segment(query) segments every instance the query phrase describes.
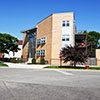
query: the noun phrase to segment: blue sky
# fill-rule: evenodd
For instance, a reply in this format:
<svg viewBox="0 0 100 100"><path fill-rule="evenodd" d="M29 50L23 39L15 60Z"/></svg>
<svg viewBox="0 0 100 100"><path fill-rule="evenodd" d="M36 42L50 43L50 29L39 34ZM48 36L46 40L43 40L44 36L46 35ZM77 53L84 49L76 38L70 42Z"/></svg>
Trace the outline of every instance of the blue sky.
<svg viewBox="0 0 100 100"><path fill-rule="evenodd" d="M35 27L37 23L49 15L53 13L73 12L75 13L75 21L77 29L78 30L85 30L90 31L94 30L95 31L100 32L100 0L0 0L0 33L7 33L12 35L18 38L18 39L22 39L23 37L23 35L20 31L28 29Z"/></svg>

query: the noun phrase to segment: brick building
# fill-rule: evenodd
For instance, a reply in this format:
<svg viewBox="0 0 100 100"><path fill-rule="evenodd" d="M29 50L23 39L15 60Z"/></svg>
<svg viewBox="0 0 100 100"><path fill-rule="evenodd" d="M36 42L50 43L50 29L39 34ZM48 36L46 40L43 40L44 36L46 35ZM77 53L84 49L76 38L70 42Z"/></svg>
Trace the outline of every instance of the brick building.
<svg viewBox="0 0 100 100"><path fill-rule="evenodd" d="M75 29L74 18L74 13L72 12L70 13L59 13L53 14L44 19L38 23L37 22L37 27L32 29L26 30L22 32L24 34L23 39L23 49L22 54L24 59L29 60L30 60L34 57L36 58L37 62L39 62L41 57L44 57L45 59L48 63L48 64L52 64L56 65L57 63L57 66L60 62L60 58L59 57L61 48L62 48L66 45L70 45L74 46L75 44L75 31L76 33Z"/></svg>

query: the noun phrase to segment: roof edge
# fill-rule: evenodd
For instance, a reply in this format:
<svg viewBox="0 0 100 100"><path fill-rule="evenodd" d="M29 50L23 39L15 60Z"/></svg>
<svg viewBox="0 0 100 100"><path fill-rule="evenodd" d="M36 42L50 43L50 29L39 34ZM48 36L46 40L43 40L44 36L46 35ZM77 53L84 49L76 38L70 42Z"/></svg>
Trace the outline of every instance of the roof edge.
<svg viewBox="0 0 100 100"><path fill-rule="evenodd" d="M28 29L20 32L22 33L32 30L38 29L35 27L30 29Z"/></svg>
<svg viewBox="0 0 100 100"><path fill-rule="evenodd" d="M38 24L49 17L55 14L61 14L72 13L74 14L74 12L64 12L62 13L53 13L43 19L36 24Z"/></svg>

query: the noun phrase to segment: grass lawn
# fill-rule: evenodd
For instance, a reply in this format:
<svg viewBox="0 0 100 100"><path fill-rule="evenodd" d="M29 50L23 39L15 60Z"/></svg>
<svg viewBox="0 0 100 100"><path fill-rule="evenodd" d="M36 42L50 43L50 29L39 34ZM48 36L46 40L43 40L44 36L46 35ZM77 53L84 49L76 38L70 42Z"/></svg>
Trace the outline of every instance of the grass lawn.
<svg viewBox="0 0 100 100"><path fill-rule="evenodd" d="M8 65L1 62L0 63L0 68L2 66L7 67Z"/></svg>
<svg viewBox="0 0 100 100"><path fill-rule="evenodd" d="M76 66L77 67L71 66L48 66L44 68L49 68L62 69L80 69L81 71L81 69L85 70L86 69L85 65L84 67ZM100 67L89 67L90 70L100 70Z"/></svg>

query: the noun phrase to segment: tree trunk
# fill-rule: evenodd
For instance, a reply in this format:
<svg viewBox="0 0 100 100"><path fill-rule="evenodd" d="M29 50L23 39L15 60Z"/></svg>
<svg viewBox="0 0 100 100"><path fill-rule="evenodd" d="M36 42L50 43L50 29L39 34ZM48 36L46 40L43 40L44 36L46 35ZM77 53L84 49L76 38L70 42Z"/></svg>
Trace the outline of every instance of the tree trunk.
<svg viewBox="0 0 100 100"><path fill-rule="evenodd" d="M74 67L76 67L76 62L74 60Z"/></svg>
<svg viewBox="0 0 100 100"><path fill-rule="evenodd" d="M15 52L13 52L13 56L15 56Z"/></svg>

